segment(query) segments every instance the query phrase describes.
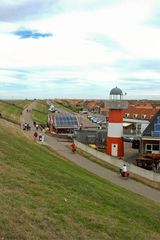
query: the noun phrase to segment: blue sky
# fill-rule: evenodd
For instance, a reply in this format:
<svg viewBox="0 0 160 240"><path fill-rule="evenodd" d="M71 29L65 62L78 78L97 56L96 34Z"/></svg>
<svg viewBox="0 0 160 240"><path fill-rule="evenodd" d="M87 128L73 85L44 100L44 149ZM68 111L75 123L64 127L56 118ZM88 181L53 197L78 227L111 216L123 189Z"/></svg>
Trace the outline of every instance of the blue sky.
<svg viewBox="0 0 160 240"><path fill-rule="evenodd" d="M0 13L0 99L11 98L11 99L22 98L59 98L108 99L110 90L116 86L122 89L122 91L128 94L124 98L131 99L160 99L160 0L44 0L1 0Z"/></svg>

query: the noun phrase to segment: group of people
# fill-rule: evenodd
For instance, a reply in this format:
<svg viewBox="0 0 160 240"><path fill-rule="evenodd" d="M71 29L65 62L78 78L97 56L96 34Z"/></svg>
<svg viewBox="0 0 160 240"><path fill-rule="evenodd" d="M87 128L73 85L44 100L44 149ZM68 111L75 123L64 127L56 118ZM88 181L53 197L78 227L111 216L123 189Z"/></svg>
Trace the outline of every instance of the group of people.
<svg viewBox="0 0 160 240"><path fill-rule="evenodd" d="M23 130L31 130L31 127L30 123L24 123L22 127L23 127ZM38 131L39 126L34 120L33 124L37 131Z"/></svg>
<svg viewBox="0 0 160 240"><path fill-rule="evenodd" d="M37 123L34 121L33 124L36 129L37 131L39 127Z"/></svg>
<svg viewBox="0 0 160 240"><path fill-rule="evenodd" d="M29 123L24 123L23 126L23 130L27 130L27 131L31 130L31 127Z"/></svg>
<svg viewBox="0 0 160 240"><path fill-rule="evenodd" d="M38 133L38 129L42 129L38 127L40 126L35 122L37 121L34 121L33 124L34 128L35 126L34 139L37 140L37 139L42 143L43 143L45 138L45 129L43 128L41 133Z"/></svg>
<svg viewBox="0 0 160 240"><path fill-rule="evenodd" d="M37 139L42 143L43 143L45 138L44 135L44 134L39 133L39 135L37 131L35 131L34 134L34 139L37 140Z"/></svg>

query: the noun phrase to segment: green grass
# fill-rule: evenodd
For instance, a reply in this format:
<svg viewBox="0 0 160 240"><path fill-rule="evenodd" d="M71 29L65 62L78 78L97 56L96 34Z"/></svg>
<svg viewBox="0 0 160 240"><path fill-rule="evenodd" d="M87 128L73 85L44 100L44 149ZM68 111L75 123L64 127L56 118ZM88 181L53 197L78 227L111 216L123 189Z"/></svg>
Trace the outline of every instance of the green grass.
<svg viewBox="0 0 160 240"><path fill-rule="evenodd" d="M32 113L31 113L33 121L35 121L39 124L47 124L48 114L55 114L49 111L48 110L48 106L46 102L46 100L38 100L36 103L36 105L32 111ZM77 108L72 108L74 107L70 106L69 102L66 100L58 101L60 100L56 100L52 101L53 105L59 109L60 111L65 112L69 112L78 111Z"/></svg>
<svg viewBox="0 0 160 240"><path fill-rule="evenodd" d="M22 108L22 109L26 108L29 104L32 104L30 103L34 101L32 100L10 100L6 102L16 105L18 107Z"/></svg>
<svg viewBox="0 0 160 240"><path fill-rule="evenodd" d="M48 104L47 106L46 100L38 100L36 103L36 107L33 109L35 109L46 114L48 114L49 113L48 108Z"/></svg>
<svg viewBox="0 0 160 240"><path fill-rule="evenodd" d="M47 123L48 115L49 114L50 114L52 113L48 111L48 106L45 100L41 100L40 102L40 100L36 102L36 105L32 111L31 114L33 121L35 121L39 124L45 124Z"/></svg>
<svg viewBox="0 0 160 240"><path fill-rule="evenodd" d="M2 101L1 99L0 104L0 112L2 115L2 117L6 118L18 124L20 123L20 115L24 107L26 107L26 106L28 102L22 100L16 101Z"/></svg>
<svg viewBox="0 0 160 240"><path fill-rule="evenodd" d="M7 103L7 102L0 101L0 113L3 115L1 116L9 119L14 122L19 123L19 120L20 114L22 110L22 109L11 103Z"/></svg>
<svg viewBox="0 0 160 240"><path fill-rule="evenodd" d="M27 239L32 240L39 239L48 240L58 239L63 240L67 239L71 240L80 239L85 240L95 239L99 240L103 239L119 239L126 240L130 239L145 240L147 239L158 240L160 235L160 204L153 202L105 181L87 172L54 154L44 147L38 145L26 138L20 130L1 120L0 125L0 211L1 215L0 220L0 238L20 240Z"/></svg>
<svg viewBox="0 0 160 240"><path fill-rule="evenodd" d="M72 106L70 103L70 101L63 99L65 100L60 100L56 99L58 100L54 100L53 104L58 108L64 110L62 111L71 112L80 112L78 111L82 110L82 106L77 105L79 106Z"/></svg>

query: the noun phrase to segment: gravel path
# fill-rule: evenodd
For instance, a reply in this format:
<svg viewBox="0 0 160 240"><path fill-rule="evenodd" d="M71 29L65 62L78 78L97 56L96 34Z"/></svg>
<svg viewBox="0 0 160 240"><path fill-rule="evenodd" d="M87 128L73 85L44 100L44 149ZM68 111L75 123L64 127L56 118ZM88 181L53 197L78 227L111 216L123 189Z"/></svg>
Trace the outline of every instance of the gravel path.
<svg viewBox="0 0 160 240"><path fill-rule="evenodd" d="M124 188L127 189L144 197L154 201L160 202L160 191L145 185L132 179L125 179L120 176L120 175L97 164L85 158L77 153L73 154L70 149L66 146L66 142L61 142L57 139L53 137L46 135L45 136L45 140L44 144L45 144L49 146L60 155L66 158L72 162L89 171L104 179ZM33 131L34 133L35 129L33 126L33 121L31 120L31 116L30 111L27 112L25 108L22 115L20 120L22 124L26 122L31 124L31 131L26 131L26 135L27 134L33 137ZM28 108L28 110L30 110L35 106L36 102L33 102Z"/></svg>

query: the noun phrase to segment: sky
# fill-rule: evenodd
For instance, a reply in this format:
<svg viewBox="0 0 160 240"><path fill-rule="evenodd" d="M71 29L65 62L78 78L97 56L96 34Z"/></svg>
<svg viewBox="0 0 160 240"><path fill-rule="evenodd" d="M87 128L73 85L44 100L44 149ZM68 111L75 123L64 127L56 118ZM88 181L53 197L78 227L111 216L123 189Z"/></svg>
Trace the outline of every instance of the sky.
<svg viewBox="0 0 160 240"><path fill-rule="evenodd" d="M0 99L29 99L38 98L42 99L51 98L104 99L108 99L111 89L117 86L122 90L125 95L124 99L151 99L156 100L160 99L160 0L15 0L1 0L0 9Z"/></svg>

